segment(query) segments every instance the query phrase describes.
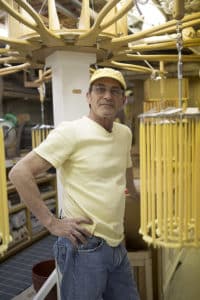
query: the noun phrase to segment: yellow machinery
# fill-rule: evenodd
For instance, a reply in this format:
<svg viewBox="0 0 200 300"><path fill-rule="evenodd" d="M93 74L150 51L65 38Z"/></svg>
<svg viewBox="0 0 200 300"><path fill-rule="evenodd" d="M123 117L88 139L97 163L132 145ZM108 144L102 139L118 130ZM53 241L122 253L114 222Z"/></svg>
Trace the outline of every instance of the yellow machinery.
<svg viewBox="0 0 200 300"><path fill-rule="evenodd" d="M42 79L42 75L44 74L42 70L40 70L39 73L39 79L42 81L39 83L38 90L40 95L41 113L41 119L42 125L36 125L36 126L32 128L32 149L36 147L46 138L49 133L53 128L53 126L49 125L44 125L44 109L45 91L46 91L45 86L44 79Z"/></svg>
<svg viewBox="0 0 200 300"><path fill-rule="evenodd" d="M7 250L9 242L11 241L11 238L9 232L9 213L8 209L7 190L6 172L5 169L5 155L4 144L3 131L1 126L0 128L0 257Z"/></svg>
<svg viewBox="0 0 200 300"><path fill-rule="evenodd" d="M47 136L49 133L53 128L53 126L49 125L36 125L36 126L32 128L32 148L34 148L38 146Z"/></svg>
<svg viewBox="0 0 200 300"><path fill-rule="evenodd" d="M200 141L200 113L187 114L182 112L182 109L175 109L153 114L147 113L140 116L140 155L141 163L140 167L141 173L141 225L140 232L143 236L144 240L156 246L174 247L191 246L200 246L200 201L199 203L200 187L199 181L200 175L200 161L199 157Z"/></svg>

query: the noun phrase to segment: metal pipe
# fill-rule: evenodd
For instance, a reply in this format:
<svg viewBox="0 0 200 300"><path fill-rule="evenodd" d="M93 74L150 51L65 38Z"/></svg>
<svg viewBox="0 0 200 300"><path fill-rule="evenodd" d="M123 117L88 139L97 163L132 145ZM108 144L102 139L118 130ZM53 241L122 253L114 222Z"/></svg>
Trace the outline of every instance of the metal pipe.
<svg viewBox="0 0 200 300"><path fill-rule="evenodd" d="M182 0L175 0L174 3L173 15L174 19L179 20L181 20L184 16L184 1Z"/></svg>
<svg viewBox="0 0 200 300"><path fill-rule="evenodd" d="M178 86L179 104L180 109L182 106L182 86L183 72L182 65L183 67L182 56L182 52L183 44L182 37L181 24L178 20L177 27L177 45L178 55L177 70L178 84L179 82Z"/></svg>

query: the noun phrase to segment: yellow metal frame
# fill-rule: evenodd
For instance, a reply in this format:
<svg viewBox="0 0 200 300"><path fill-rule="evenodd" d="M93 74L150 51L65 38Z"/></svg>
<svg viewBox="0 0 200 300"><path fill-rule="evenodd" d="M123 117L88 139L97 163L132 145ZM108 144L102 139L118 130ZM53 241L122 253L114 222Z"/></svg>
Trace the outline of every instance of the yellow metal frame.
<svg viewBox="0 0 200 300"><path fill-rule="evenodd" d="M5 160L5 155L4 144L3 131L1 126L0 128L0 255L3 255L6 250L7 250L8 246L8 245L11 240L9 225L9 212L8 208L7 189L6 173Z"/></svg>
<svg viewBox="0 0 200 300"><path fill-rule="evenodd" d="M199 200L200 190L200 185L198 181L200 177L200 162L199 158L200 140L200 115L188 116L181 113L175 116L165 117L160 116L152 117L142 117L140 121L140 129L141 191L141 225L140 232L143 236L144 240L155 246L176 247L191 246L196 247L200 247L200 204Z"/></svg>
<svg viewBox="0 0 200 300"><path fill-rule="evenodd" d="M48 8L48 25L44 22L42 16L30 5L28 0L0 0L0 9L8 15L9 37L0 36L0 41L8 46L0 49L1 59L2 63L14 63L13 66L0 68L0 75L5 75L30 68L37 68L42 69L45 64L45 58L49 56L53 51L59 50L92 53L97 53L97 62L99 66L112 66L121 69L129 70L145 74L152 74L152 68L148 67L144 67L133 62L148 60L159 61L178 61L178 55L150 55L142 53L138 55L139 52L167 49L176 49L177 44L173 37L165 39L161 42L158 38L156 43L149 38L169 35L177 33L177 16L181 18L182 29L186 30L191 27L197 27L200 23L199 12L184 16L184 2L179 0L174 1L175 19L142 31L131 34L128 34L127 21L127 16L129 12L135 4L135 0L109 0L98 13L91 15L90 0L82 0L81 12L77 28L67 28L60 23L55 0L48 0L47 4ZM198 47L200 40L197 34L193 39L184 34L183 43L183 47ZM183 55L183 61L199 61L199 55L190 55ZM90 21L92 17L94 22Z"/></svg>
<svg viewBox="0 0 200 300"><path fill-rule="evenodd" d="M46 139L46 138L52 129L53 127L49 125L40 125L42 126L36 125L38 126L33 127L31 132L32 138L32 149L36 147L45 139Z"/></svg>

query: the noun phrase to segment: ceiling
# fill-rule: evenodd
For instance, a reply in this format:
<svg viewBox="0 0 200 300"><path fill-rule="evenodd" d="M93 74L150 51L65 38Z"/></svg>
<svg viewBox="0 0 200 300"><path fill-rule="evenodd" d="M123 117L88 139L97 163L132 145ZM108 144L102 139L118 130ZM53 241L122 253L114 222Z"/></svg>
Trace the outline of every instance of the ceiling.
<svg viewBox="0 0 200 300"><path fill-rule="evenodd" d="M2 75L6 74L5 64L9 64L17 68L12 72L27 68L39 68L44 66L45 57L57 49L72 49L76 51L92 52L96 52L97 56L97 64L100 66L111 65L137 77L155 75L157 72L175 75L177 70L178 50L181 50L182 59L184 63L183 71L192 74L198 74L200 67L200 15L198 15L200 8L200 0L194 0L177 1L173 0L143 0L131 1L125 0L117 1L95 0L89 1L89 6L84 18L82 18L83 8L87 1L71 0L55 0L55 6L57 13L59 28L51 30L52 35L46 30L41 29L35 33L30 28L30 32L17 37L18 43L11 37L6 38L0 37L1 53L1 59L3 63L0 73ZM99 30L100 26L95 26L101 13L109 3L114 2L118 5L130 5L126 17L128 21L127 32L115 32L105 27L105 30ZM11 13L6 7L7 3L13 3L19 7L25 2L34 9L48 29L49 12L47 0L29 0L25 1L15 0L0 0L0 10L1 8L0 20L3 26L8 26L8 20L7 15ZM157 15L150 11L146 13L144 9L147 6L156 8L160 13L162 21L158 21ZM177 33L177 24L179 19L182 20L183 27L179 26L181 31ZM87 15L90 15L89 20L89 29L85 23L81 24L82 20L87 20ZM164 72L161 68L161 60L164 64ZM181 6L176 11L176 2ZM106 24L105 19L102 19L100 24ZM191 20L186 17L195 15ZM92 32L96 30L96 37ZM10 31L14 31L14 25ZM155 33L151 30L155 27ZM184 2L184 7L180 4ZM94 26L95 30L91 31ZM179 49L176 48L178 43Z"/></svg>

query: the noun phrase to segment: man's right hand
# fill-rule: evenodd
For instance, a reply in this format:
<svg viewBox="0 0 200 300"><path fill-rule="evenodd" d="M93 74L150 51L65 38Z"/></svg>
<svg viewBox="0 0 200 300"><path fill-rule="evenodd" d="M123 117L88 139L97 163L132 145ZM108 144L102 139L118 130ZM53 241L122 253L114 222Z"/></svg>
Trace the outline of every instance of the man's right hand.
<svg viewBox="0 0 200 300"><path fill-rule="evenodd" d="M52 220L48 227L46 228L54 235L59 236L67 238L71 241L74 246L77 246L79 242L84 243L87 241L87 237L91 237L91 233L82 226L83 224L87 224L92 225L93 221L87 218L82 217L74 218L66 218L58 219L53 216L52 215Z"/></svg>

